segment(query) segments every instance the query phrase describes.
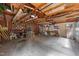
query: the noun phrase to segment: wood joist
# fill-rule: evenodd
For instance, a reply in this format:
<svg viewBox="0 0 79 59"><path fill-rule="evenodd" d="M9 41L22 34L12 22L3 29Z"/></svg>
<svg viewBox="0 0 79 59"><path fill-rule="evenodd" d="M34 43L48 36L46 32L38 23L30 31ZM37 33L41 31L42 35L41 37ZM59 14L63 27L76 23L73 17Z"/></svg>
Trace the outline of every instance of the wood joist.
<svg viewBox="0 0 79 59"><path fill-rule="evenodd" d="M66 8L66 4L64 10L62 10L62 11L57 13L53 13L52 16L57 16L59 14L67 13L77 11L79 11L79 4L72 4L71 6L67 6Z"/></svg>
<svg viewBox="0 0 79 59"><path fill-rule="evenodd" d="M66 13L66 12L71 12L71 11L79 10L79 4L74 4L74 3L72 4L65 3L63 4L63 3L60 3L60 4L50 4L50 5L49 4L45 4L43 6L40 6L40 7L39 6L37 7L40 10L41 9L41 12L43 12L45 14L49 16L53 16L59 14L59 13ZM44 9L42 7L46 5L49 5L48 7L45 8ZM56 8L57 12L52 12L52 11L54 11ZM60 9L60 7L62 8L62 10L59 10ZM51 12L51 13L48 14L48 12ZM63 7L61 7L62 5ZM57 8L58 8L58 11ZM56 5L54 6L54 5ZM39 3L38 3L39 4ZM42 9L41 8L42 8ZM43 9L43 10L42 9Z"/></svg>
<svg viewBox="0 0 79 59"><path fill-rule="evenodd" d="M55 18L58 19L58 17L63 17L63 20L67 18L70 18L75 16L78 16L79 14L75 14L68 16L65 18L63 16L66 16L67 14L72 14L73 13L73 11L76 11L77 10L78 11L79 10L79 4L72 4L70 6L66 6L66 3L65 6L64 5L63 3L62 4L59 4L57 6L51 8L49 6L47 7L48 9L45 11L45 13L42 12L42 10L39 9L43 7L44 8L44 10L46 9L43 6L45 6L47 3L42 4L42 3L36 5L36 4L33 4L31 3L31 6L29 6L30 4L28 5L27 4L11 4L14 5L15 8L22 8L23 9L24 8L34 9L32 11L33 14L36 14L38 16L38 19L40 18L47 18L45 17L46 15L45 15L46 12L50 11L50 10L53 10L63 5L64 6L64 9L60 11L54 13L51 13L52 16L50 16L52 19L55 19ZM31 19L26 17L27 15L23 15L19 18L20 19L20 21L23 21L22 19L24 18L26 19L27 18L27 19ZM64 21L59 20L60 22L59 23ZM38 20L39 23L41 20ZM40 5L37 7L37 5ZM33 6L36 6L36 7L33 7ZM50 6L52 5L50 4ZM17 7L16 5L18 5ZM13 12L12 14L14 14ZM53 6L53 3L52 6ZM55 20L58 21L58 20ZM34 5L32 6L32 5ZM47 17L48 18L48 16ZM32 21L30 20L30 21ZM51 20L53 22L53 21ZM41 5L40 4L41 4ZM48 5L49 5L49 4ZM48 7L49 7L49 8Z"/></svg>
<svg viewBox="0 0 79 59"><path fill-rule="evenodd" d="M33 11L31 12L35 14L39 17L44 17L45 15L45 14L36 8L32 6L31 2L28 7L28 4L27 6L28 2L27 4L20 4L22 3L18 4L15 3L10 5L14 6L14 8L19 10L20 9L28 8L29 9Z"/></svg>
<svg viewBox="0 0 79 59"><path fill-rule="evenodd" d="M30 8L30 9L33 9L33 13L34 13L40 17L44 17L45 16L45 13L55 9L63 5L63 3L56 6L55 7L52 7L50 8L49 6L47 7L48 9L46 10L46 8L45 9L46 11L45 12L42 12L42 10L40 10L40 7L42 7L48 3L36 3L36 4L30 3L28 7L27 4L17 4L17 3L16 4L11 4L14 5L15 8L18 8L18 9L21 8L21 9L25 7ZM52 13L48 15L55 15L60 13L70 12L70 11L79 10L79 4L72 4L73 5L67 6L64 4L65 6L64 6L64 10L62 10L58 12ZM38 6L38 8L36 7L35 9L34 7L29 7L30 5L33 5L33 6ZM52 4L52 6L54 5ZM38 11L37 9L39 9ZM51 5L50 5L51 6ZM49 7L49 8L48 7Z"/></svg>

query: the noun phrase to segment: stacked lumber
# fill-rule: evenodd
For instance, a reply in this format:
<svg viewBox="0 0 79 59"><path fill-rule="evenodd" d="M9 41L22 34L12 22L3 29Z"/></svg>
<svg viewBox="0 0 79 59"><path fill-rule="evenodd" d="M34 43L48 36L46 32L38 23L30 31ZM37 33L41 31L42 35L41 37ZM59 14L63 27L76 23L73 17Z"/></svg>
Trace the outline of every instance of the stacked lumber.
<svg viewBox="0 0 79 59"><path fill-rule="evenodd" d="M3 28L0 24L0 36L1 38L0 39L3 40L9 40L9 35L8 28L4 27Z"/></svg>

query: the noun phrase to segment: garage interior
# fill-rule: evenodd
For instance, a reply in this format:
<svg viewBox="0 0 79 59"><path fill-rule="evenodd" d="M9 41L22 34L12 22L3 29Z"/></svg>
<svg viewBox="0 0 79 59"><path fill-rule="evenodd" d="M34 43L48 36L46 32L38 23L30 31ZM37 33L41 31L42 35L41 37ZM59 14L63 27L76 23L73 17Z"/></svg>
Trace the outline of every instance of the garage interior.
<svg viewBox="0 0 79 59"><path fill-rule="evenodd" d="M0 3L0 56L79 56L79 4L77 3Z"/></svg>

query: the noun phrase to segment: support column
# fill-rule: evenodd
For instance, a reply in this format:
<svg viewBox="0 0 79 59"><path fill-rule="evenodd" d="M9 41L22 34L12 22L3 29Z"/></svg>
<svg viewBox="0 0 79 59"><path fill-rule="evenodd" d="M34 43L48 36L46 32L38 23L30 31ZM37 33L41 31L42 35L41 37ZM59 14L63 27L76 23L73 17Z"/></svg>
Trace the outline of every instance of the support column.
<svg viewBox="0 0 79 59"><path fill-rule="evenodd" d="M11 31L12 29L12 16L8 15L5 15L7 23L8 31Z"/></svg>
<svg viewBox="0 0 79 59"><path fill-rule="evenodd" d="M33 26L33 30L35 34L38 34L39 32L39 24L34 23Z"/></svg>
<svg viewBox="0 0 79 59"><path fill-rule="evenodd" d="M2 26L6 25L4 23L4 19L3 15L1 16L0 17L0 25Z"/></svg>

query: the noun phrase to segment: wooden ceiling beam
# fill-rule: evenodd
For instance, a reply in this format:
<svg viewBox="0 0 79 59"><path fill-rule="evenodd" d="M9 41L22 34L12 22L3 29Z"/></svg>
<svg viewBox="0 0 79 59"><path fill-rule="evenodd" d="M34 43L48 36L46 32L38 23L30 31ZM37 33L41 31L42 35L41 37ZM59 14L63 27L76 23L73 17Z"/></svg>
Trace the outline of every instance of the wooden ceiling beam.
<svg viewBox="0 0 79 59"><path fill-rule="evenodd" d="M3 11L1 11L1 13L13 16L15 15L15 13L11 11L12 12L5 10Z"/></svg>
<svg viewBox="0 0 79 59"><path fill-rule="evenodd" d="M51 16L61 12L64 10L64 5L59 6L61 7L57 7L57 8L52 10L45 13L46 15Z"/></svg>
<svg viewBox="0 0 79 59"><path fill-rule="evenodd" d="M38 9L46 4L47 3L30 3Z"/></svg>
<svg viewBox="0 0 79 59"><path fill-rule="evenodd" d="M66 4L64 8L64 9L60 11L58 9L58 12L53 12L53 14L51 10L50 12L52 13L48 15L50 16L54 16L58 14L68 13L69 12L78 11L79 9L79 4L74 4L74 5L67 7L66 8Z"/></svg>
<svg viewBox="0 0 79 59"><path fill-rule="evenodd" d="M53 4L51 5L47 8L41 11L45 13L57 8L61 6L62 5L64 4L62 3L58 3L60 4L55 3L57 4Z"/></svg>

